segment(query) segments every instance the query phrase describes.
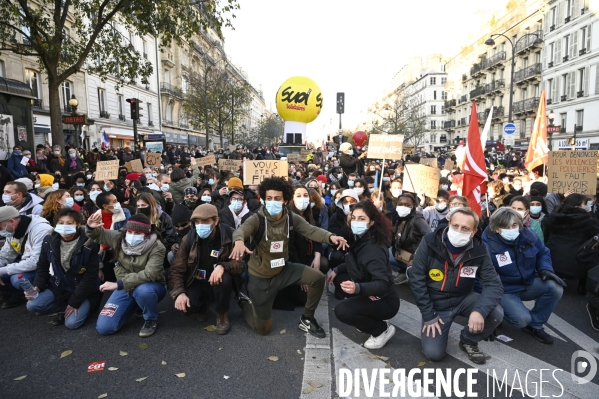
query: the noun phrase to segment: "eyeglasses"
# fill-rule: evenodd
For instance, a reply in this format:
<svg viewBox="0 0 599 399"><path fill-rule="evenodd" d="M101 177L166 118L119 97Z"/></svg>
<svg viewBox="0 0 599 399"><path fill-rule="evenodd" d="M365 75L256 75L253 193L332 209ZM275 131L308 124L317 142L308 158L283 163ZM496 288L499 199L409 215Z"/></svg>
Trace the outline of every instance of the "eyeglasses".
<svg viewBox="0 0 599 399"><path fill-rule="evenodd" d="M187 224L188 226L189 222L183 222L185 223L180 223L175 225L175 228L180 229L187 227Z"/></svg>
<svg viewBox="0 0 599 399"><path fill-rule="evenodd" d="M244 200L245 199L239 198L231 198L231 202L243 202Z"/></svg>
<svg viewBox="0 0 599 399"><path fill-rule="evenodd" d="M459 207L466 207L467 205L462 203L456 202L452 203L450 203L449 206L450 208Z"/></svg>

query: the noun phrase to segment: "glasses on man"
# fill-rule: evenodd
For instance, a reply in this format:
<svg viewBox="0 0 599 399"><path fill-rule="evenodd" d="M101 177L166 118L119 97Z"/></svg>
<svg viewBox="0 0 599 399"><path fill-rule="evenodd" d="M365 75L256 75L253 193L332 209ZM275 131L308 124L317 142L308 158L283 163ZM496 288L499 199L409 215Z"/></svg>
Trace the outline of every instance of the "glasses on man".
<svg viewBox="0 0 599 399"><path fill-rule="evenodd" d="M467 205L461 202L453 202L449 204L450 209L451 208L458 207L466 207Z"/></svg>

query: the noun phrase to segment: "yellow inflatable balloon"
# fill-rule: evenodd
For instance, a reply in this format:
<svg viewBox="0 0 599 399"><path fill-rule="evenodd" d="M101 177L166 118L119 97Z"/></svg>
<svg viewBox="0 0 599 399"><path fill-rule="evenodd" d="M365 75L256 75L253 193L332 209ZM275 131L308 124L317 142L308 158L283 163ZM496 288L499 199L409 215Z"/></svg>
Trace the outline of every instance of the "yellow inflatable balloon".
<svg viewBox="0 0 599 399"><path fill-rule="evenodd" d="M288 78L280 87L276 96L276 101L277 111L283 120L305 123L309 123L316 119L322 110L323 98L321 90L315 82L307 77L299 76Z"/></svg>

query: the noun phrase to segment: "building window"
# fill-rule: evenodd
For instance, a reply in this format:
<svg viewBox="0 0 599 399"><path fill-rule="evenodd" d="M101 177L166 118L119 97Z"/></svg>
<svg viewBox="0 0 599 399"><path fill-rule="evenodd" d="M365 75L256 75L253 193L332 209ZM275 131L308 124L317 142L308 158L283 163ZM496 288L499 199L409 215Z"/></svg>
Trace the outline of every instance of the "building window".
<svg viewBox="0 0 599 399"><path fill-rule="evenodd" d="M551 26L557 26L557 12L556 7L553 7L550 12L550 16Z"/></svg>
<svg viewBox="0 0 599 399"><path fill-rule="evenodd" d="M441 92L442 94L442 100L447 100L447 92L443 91Z"/></svg>
<svg viewBox="0 0 599 399"><path fill-rule="evenodd" d="M441 77L441 84L445 84L447 81L447 77Z"/></svg>
<svg viewBox="0 0 599 399"><path fill-rule="evenodd" d="M578 128L583 128L581 127L585 125L583 123L584 121L584 110L577 110L576 113L576 124Z"/></svg>
<svg viewBox="0 0 599 399"><path fill-rule="evenodd" d="M431 114L434 115L436 114L436 105L432 105L431 108Z"/></svg>
<svg viewBox="0 0 599 399"><path fill-rule="evenodd" d="M183 76L182 79L181 77L182 83L181 88L183 93L187 93L188 89L188 83L187 78Z"/></svg>
<svg viewBox="0 0 599 399"><path fill-rule="evenodd" d="M437 90L433 91L433 100L437 100L437 91L435 91Z"/></svg>
<svg viewBox="0 0 599 399"><path fill-rule="evenodd" d="M567 74L563 74L562 76L561 95L563 97L567 95L568 85L568 76Z"/></svg>
<svg viewBox="0 0 599 399"><path fill-rule="evenodd" d="M98 99L99 109L101 114L106 112L106 93L104 89L98 88Z"/></svg>
<svg viewBox="0 0 599 399"><path fill-rule="evenodd" d="M561 113L560 115L561 127L563 132L567 131L566 130L567 122L567 113Z"/></svg>
<svg viewBox="0 0 599 399"><path fill-rule="evenodd" d="M153 123L152 112L152 105L149 103L145 104L147 105L148 123L149 125Z"/></svg>
<svg viewBox="0 0 599 399"><path fill-rule="evenodd" d="M25 69L25 80L29 85L33 93L33 95L36 99L40 99L41 90L39 84L40 83L38 75L35 71L29 69ZM1 71L0 76L4 76L3 70L4 64L2 63L0 67Z"/></svg>
<svg viewBox="0 0 599 399"><path fill-rule="evenodd" d="M123 95L118 95L117 98L118 103L119 119L124 120L124 110Z"/></svg>
<svg viewBox="0 0 599 399"><path fill-rule="evenodd" d="M553 79L548 79L546 85L547 100L555 101L553 94L554 86Z"/></svg>
<svg viewBox="0 0 599 399"><path fill-rule="evenodd" d="M165 70L164 75L164 79L165 83L170 84L170 70Z"/></svg>
<svg viewBox="0 0 599 399"><path fill-rule="evenodd" d="M591 25L587 25L587 26L582 28L581 30L581 34L579 36L581 39L580 44L580 48L581 50L585 50L585 52L589 52L591 48L590 46L591 44Z"/></svg>
<svg viewBox="0 0 599 399"><path fill-rule="evenodd" d="M445 143L447 142L447 138L446 134L441 134L440 137L440 143Z"/></svg>
<svg viewBox="0 0 599 399"><path fill-rule="evenodd" d="M522 139L526 138L526 119L523 119L521 122L520 139Z"/></svg>
<svg viewBox="0 0 599 399"><path fill-rule="evenodd" d="M566 17L571 17L573 16L573 12L574 0L567 0L566 13Z"/></svg>
<svg viewBox="0 0 599 399"><path fill-rule="evenodd" d="M445 114L445 108L443 104L441 107L441 114Z"/></svg>
<svg viewBox="0 0 599 399"><path fill-rule="evenodd" d="M5 66L4 61L0 60L0 77L4 78L6 77L5 72Z"/></svg>
<svg viewBox="0 0 599 399"><path fill-rule="evenodd" d="M148 56L147 53L148 53L147 50L147 42L144 40L142 43L143 56L146 60Z"/></svg>
<svg viewBox="0 0 599 399"><path fill-rule="evenodd" d="M584 88L585 78L585 68L582 68L578 70L578 85L577 89L578 93L577 95L582 95L586 94L584 92L585 86Z"/></svg>
<svg viewBox="0 0 599 399"><path fill-rule="evenodd" d="M171 103L167 105L166 114L166 119L167 123L172 123L173 108L173 104Z"/></svg>
<svg viewBox="0 0 599 399"><path fill-rule="evenodd" d="M563 49L564 49L563 54L565 54L566 61L570 50L570 45L569 38L570 40L570 35L566 35L563 39L562 41L564 46Z"/></svg>
<svg viewBox="0 0 599 399"><path fill-rule="evenodd" d="M430 84L432 85L436 85L436 77L431 77L430 80Z"/></svg>
<svg viewBox="0 0 599 399"><path fill-rule="evenodd" d="M430 130L436 130L436 122L435 120L431 120L430 123Z"/></svg>
<svg viewBox="0 0 599 399"><path fill-rule="evenodd" d="M70 82L66 81L64 81L61 85L61 89L63 104L65 111L70 112L70 108L69 101L71 98L72 90L72 86Z"/></svg>

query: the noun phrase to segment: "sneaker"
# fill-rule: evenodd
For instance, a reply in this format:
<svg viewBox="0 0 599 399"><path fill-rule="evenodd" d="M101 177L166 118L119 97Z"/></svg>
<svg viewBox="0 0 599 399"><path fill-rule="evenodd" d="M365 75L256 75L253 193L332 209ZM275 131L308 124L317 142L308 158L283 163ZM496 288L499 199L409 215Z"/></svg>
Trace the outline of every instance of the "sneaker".
<svg viewBox="0 0 599 399"><path fill-rule="evenodd" d="M157 328L157 321L155 320L146 320L139 334L140 337L148 337L154 334Z"/></svg>
<svg viewBox="0 0 599 399"><path fill-rule="evenodd" d="M243 308L242 304L245 303L253 304L249 297L242 292L239 292L239 294L237 298L237 302L241 309L242 308Z"/></svg>
<svg viewBox="0 0 599 399"><path fill-rule="evenodd" d="M308 318L302 315L300 319L299 328L305 332L309 333L314 336L318 338L325 338L326 336L324 331L318 324L314 317Z"/></svg>
<svg viewBox="0 0 599 399"><path fill-rule="evenodd" d="M554 339L547 333L542 328L540 329L535 329L529 326L526 327L522 329L523 331L532 335L540 342L546 344L550 345L554 343Z"/></svg>
<svg viewBox="0 0 599 399"><path fill-rule="evenodd" d="M595 308L588 303L587 302L586 308L590 318L592 327L596 330L599 331L599 310Z"/></svg>
<svg viewBox="0 0 599 399"><path fill-rule="evenodd" d="M397 277L394 280L395 285L400 285L405 283L408 282L408 278L405 273L399 273Z"/></svg>
<svg viewBox="0 0 599 399"><path fill-rule="evenodd" d="M387 327L386 331L381 334L377 337L372 336L364 343L364 347L368 349L379 349L385 346L385 344L392 338L395 333L395 327L387 322Z"/></svg>
<svg viewBox="0 0 599 399"><path fill-rule="evenodd" d="M4 309L9 309L17 307L27 302L26 298L21 298L11 297L3 303L1 308Z"/></svg>
<svg viewBox="0 0 599 399"><path fill-rule="evenodd" d="M485 364L486 361L484 353L480 351L477 344L473 345L463 343L460 339L459 345L460 349L467 353L469 360L477 364Z"/></svg>
<svg viewBox="0 0 599 399"><path fill-rule="evenodd" d="M219 335L223 335L228 333L230 329L230 324L227 313L222 313L224 314L217 314L216 333Z"/></svg>

